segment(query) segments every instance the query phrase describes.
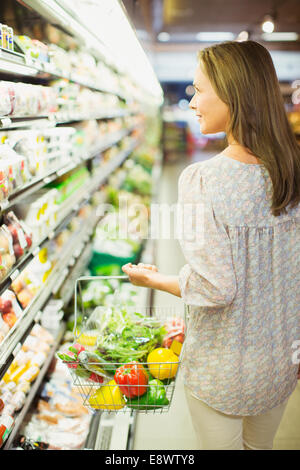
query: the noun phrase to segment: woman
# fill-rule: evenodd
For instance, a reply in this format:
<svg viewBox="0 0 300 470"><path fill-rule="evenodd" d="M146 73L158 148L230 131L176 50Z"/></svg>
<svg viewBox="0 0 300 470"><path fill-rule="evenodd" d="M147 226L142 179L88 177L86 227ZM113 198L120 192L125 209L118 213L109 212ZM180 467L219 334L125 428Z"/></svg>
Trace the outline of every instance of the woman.
<svg viewBox="0 0 300 470"><path fill-rule="evenodd" d="M176 277L160 274L155 266L126 265L122 268L133 284L162 290L180 297L191 307L191 316L183 361L183 374L188 403L200 446L205 449L270 449L289 397L296 387L298 366L293 358L295 343L300 337L300 151L287 119L275 71L270 54L262 45L252 41L240 42L228 42L208 47L200 52L194 83L195 93L189 105L199 118L201 133L206 134L226 131L228 144L225 150L210 160L189 165L182 173L179 180L179 202L183 208L202 203L205 211L198 220L196 210L189 213L192 229L196 233L200 226L204 229L204 241L180 239L180 243L187 262Z"/></svg>

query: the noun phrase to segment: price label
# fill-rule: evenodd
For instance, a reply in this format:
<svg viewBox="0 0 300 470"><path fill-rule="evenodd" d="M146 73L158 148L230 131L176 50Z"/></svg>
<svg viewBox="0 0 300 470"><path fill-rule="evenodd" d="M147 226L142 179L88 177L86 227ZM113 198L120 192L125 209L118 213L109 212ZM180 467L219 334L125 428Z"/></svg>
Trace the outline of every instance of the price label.
<svg viewBox="0 0 300 470"><path fill-rule="evenodd" d="M31 57L25 56L25 61L26 65L31 66L33 65L33 59L32 61Z"/></svg>
<svg viewBox="0 0 300 470"><path fill-rule="evenodd" d="M20 342L16 345L16 346L12 352L12 354L15 358L16 356L21 349L22 345Z"/></svg>
<svg viewBox="0 0 300 470"><path fill-rule="evenodd" d="M10 127L10 126L12 122L10 118L2 118L1 121L1 127Z"/></svg>

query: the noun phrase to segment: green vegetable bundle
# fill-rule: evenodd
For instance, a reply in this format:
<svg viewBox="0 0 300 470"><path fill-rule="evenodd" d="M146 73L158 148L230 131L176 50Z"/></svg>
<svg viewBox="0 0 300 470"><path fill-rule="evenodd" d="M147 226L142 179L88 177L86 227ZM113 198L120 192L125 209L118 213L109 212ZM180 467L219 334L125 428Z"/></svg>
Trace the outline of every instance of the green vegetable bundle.
<svg viewBox="0 0 300 470"><path fill-rule="evenodd" d="M114 307L108 308L97 308L89 321L88 327L97 328L99 332L96 344L96 352L100 355L102 359L112 363L126 363L132 361L146 362L148 354L154 349L161 346L166 331L159 320L145 316L137 312L130 312L123 308Z"/></svg>

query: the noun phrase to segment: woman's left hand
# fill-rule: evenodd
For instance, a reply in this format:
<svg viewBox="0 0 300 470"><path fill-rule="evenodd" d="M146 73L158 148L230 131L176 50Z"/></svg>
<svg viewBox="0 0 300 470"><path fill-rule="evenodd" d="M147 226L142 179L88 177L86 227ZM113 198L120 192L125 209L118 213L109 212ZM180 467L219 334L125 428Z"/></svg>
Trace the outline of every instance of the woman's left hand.
<svg viewBox="0 0 300 470"><path fill-rule="evenodd" d="M137 265L130 263L126 263L128 264L122 266L122 270L128 275L130 282L134 285L144 287L153 287L156 281L160 277L160 273L158 271L156 266L142 263L140 263Z"/></svg>

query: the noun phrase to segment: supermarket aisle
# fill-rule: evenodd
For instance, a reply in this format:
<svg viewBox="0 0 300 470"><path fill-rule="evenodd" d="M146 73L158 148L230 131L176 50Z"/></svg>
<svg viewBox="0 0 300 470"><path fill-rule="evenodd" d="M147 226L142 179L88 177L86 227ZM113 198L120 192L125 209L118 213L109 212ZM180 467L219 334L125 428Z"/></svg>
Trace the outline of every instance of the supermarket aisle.
<svg viewBox="0 0 300 470"><path fill-rule="evenodd" d="M189 450L197 449L197 442L188 409L180 372L179 374L172 404L168 413L155 415L138 415L134 444L134 450L174 450L178 449ZM279 429L274 442L274 449L300 450L300 432L299 428L300 416L300 382L290 399ZM196 161L201 161L211 157L214 153L202 152L197 152L189 162L176 164L164 167L161 182L159 202L175 203L177 199L177 183L179 175L185 166ZM176 240L157 240L156 263L160 271L170 274L178 272L185 262L178 244ZM180 299L163 292L156 291L155 296L155 306L176 306L181 309L183 304Z"/></svg>

